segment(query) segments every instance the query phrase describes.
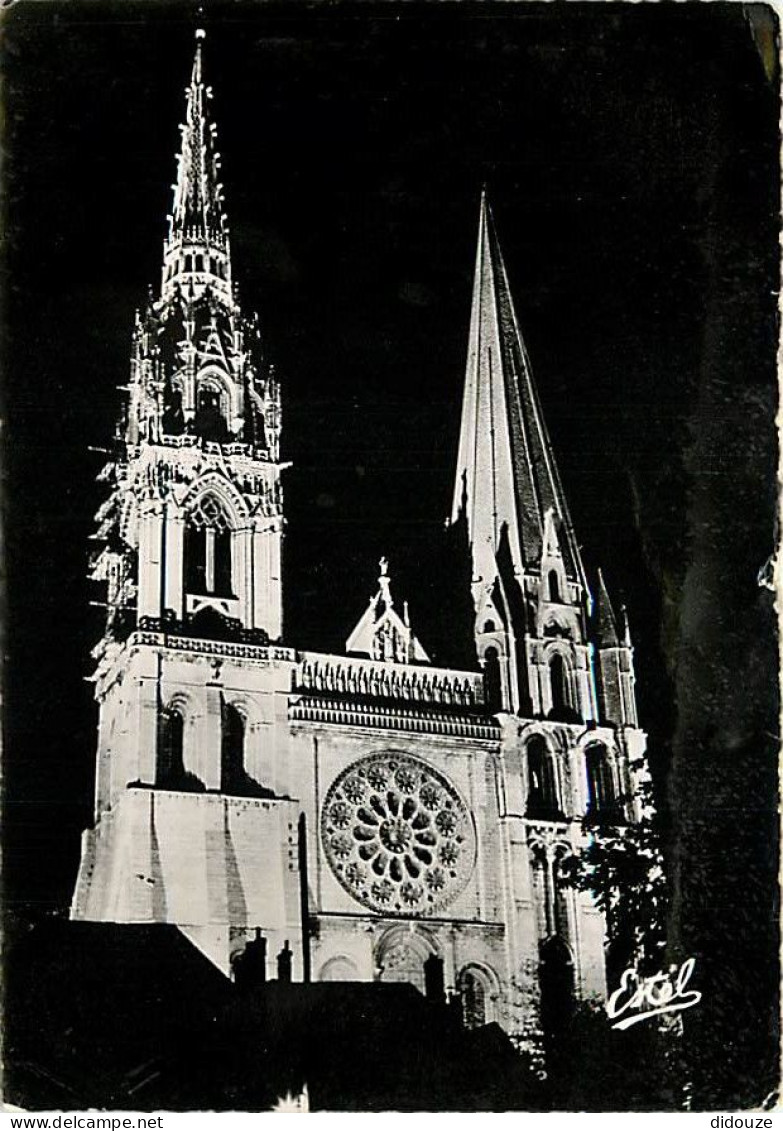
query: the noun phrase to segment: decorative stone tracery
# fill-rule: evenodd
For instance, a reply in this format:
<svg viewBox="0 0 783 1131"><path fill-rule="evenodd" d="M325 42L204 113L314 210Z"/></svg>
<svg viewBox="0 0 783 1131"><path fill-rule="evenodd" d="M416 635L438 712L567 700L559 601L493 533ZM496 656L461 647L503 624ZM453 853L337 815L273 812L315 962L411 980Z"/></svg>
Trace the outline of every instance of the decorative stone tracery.
<svg viewBox="0 0 783 1131"><path fill-rule="evenodd" d="M425 763L406 755L390 753L370 756L344 769L329 789L322 808L321 831L327 858L336 878L355 900L374 911L412 916L432 913L450 904L463 889L473 869L476 847L472 818L454 786L444 776Z"/></svg>

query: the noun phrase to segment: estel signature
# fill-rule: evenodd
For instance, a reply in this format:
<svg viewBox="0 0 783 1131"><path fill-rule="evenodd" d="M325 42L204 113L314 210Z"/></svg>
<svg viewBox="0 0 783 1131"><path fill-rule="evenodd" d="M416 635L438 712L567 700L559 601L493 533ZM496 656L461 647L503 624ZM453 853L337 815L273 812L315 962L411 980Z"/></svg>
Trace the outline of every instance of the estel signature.
<svg viewBox="0 0 783 1131"><path fill-rule="evenodd" d="M674 965L667 974L662 972L646 978L641 978L633 967L628 969L621 976L620 986L610 997L605 1007L610 1020L628 1014L621 1020L615 1021L612 1028L622 1030L626 1029L640 1021L665 1013L684 1010L697 1004L702 998L701 991L685 989L695 968L695 959L689 958L678 968Z"/></svg>

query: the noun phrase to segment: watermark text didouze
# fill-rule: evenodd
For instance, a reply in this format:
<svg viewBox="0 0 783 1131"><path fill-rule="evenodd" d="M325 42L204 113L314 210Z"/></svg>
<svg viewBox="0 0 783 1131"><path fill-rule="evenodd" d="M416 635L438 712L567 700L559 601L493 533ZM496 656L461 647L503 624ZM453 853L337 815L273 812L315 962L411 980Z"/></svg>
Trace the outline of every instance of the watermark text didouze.
<svg viewBox="0 0 783 1131"><path fill-rule="evenodd" d="M633 966L622 974L619 988L609 997L606 1008L610 1020L614 1020L613 1028L623 1030L643 1020L666 1013L681 1011L696 1005L702 998L701 992L687 987L695 968L695 959L689 958L680 967L672 966L668 973L661 972L645 978L641 978Z"/></svg>

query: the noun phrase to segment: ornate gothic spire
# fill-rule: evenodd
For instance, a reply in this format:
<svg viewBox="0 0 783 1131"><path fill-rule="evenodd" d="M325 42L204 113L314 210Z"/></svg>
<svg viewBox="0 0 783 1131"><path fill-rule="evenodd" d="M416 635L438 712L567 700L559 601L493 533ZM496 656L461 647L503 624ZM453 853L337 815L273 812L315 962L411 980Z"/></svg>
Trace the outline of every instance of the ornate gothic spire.
<svg viewBox="0 0 783 1131"><path fill-rule="evenodd" d="M452 522L465 513L474 566L474 580L488 587L498 573L497 552L509 553L517 575L539 568L544 547L545 517L551 508L567 578L587 588L580 557L511 296L509 285L487 198L482 193L478 243Z"/></svg>
<svg viewBox="0 0 783 1131"><path fill-rule="evenodd" d="M220 156L216 149L216 127L208 120L207 107L212 90L204 85L202 71L202 42L206 34L200 28L196 33L196 47L190 83L186 91L186 119L180 130L182 135L172 213L169 217L169 232L165 243L162 282L162 299L171 299L178 285L188 294L197 296L208 287L225 303L231 304L231 269L228 230L221 185L218 179Z"/></svg>

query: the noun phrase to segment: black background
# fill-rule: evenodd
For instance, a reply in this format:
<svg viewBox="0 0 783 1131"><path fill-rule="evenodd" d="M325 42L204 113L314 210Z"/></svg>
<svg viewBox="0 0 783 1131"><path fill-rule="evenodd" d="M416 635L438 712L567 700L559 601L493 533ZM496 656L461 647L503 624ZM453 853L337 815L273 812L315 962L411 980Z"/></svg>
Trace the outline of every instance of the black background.
<svg viewBox="0 0 783 1131"><path fill-rule="evenodd" d="M481 183L487 181L519 315L588 571L602 565L614 602L627 602L635 644L640 714L646 728L673 887L672 957L695 955L703 1003L684 1017L697 1106L759 1103L776 1079L777 915L777 651L771 593L756 582L775 542L778 90L759 46L772 25L769 10L732 5L210 4L204 17L184 4L72 3L22 3L6 14L3 44L5 272L3 367L6 433L5 900L17 921L66 914L78 862L80 830L90 822L96 714L86 677L101 624L85 574L92 517L103 496L94 479L113 426L127 374L133 313L158 279L195 25L205 23L205 76L213 84L236 278L245 310L258 309L283 388L287 502L286 643L339 650L374 590L379 556L388 554L394 584L425 647L435 611L450 608L435 563L452 490Z"/></svg>

